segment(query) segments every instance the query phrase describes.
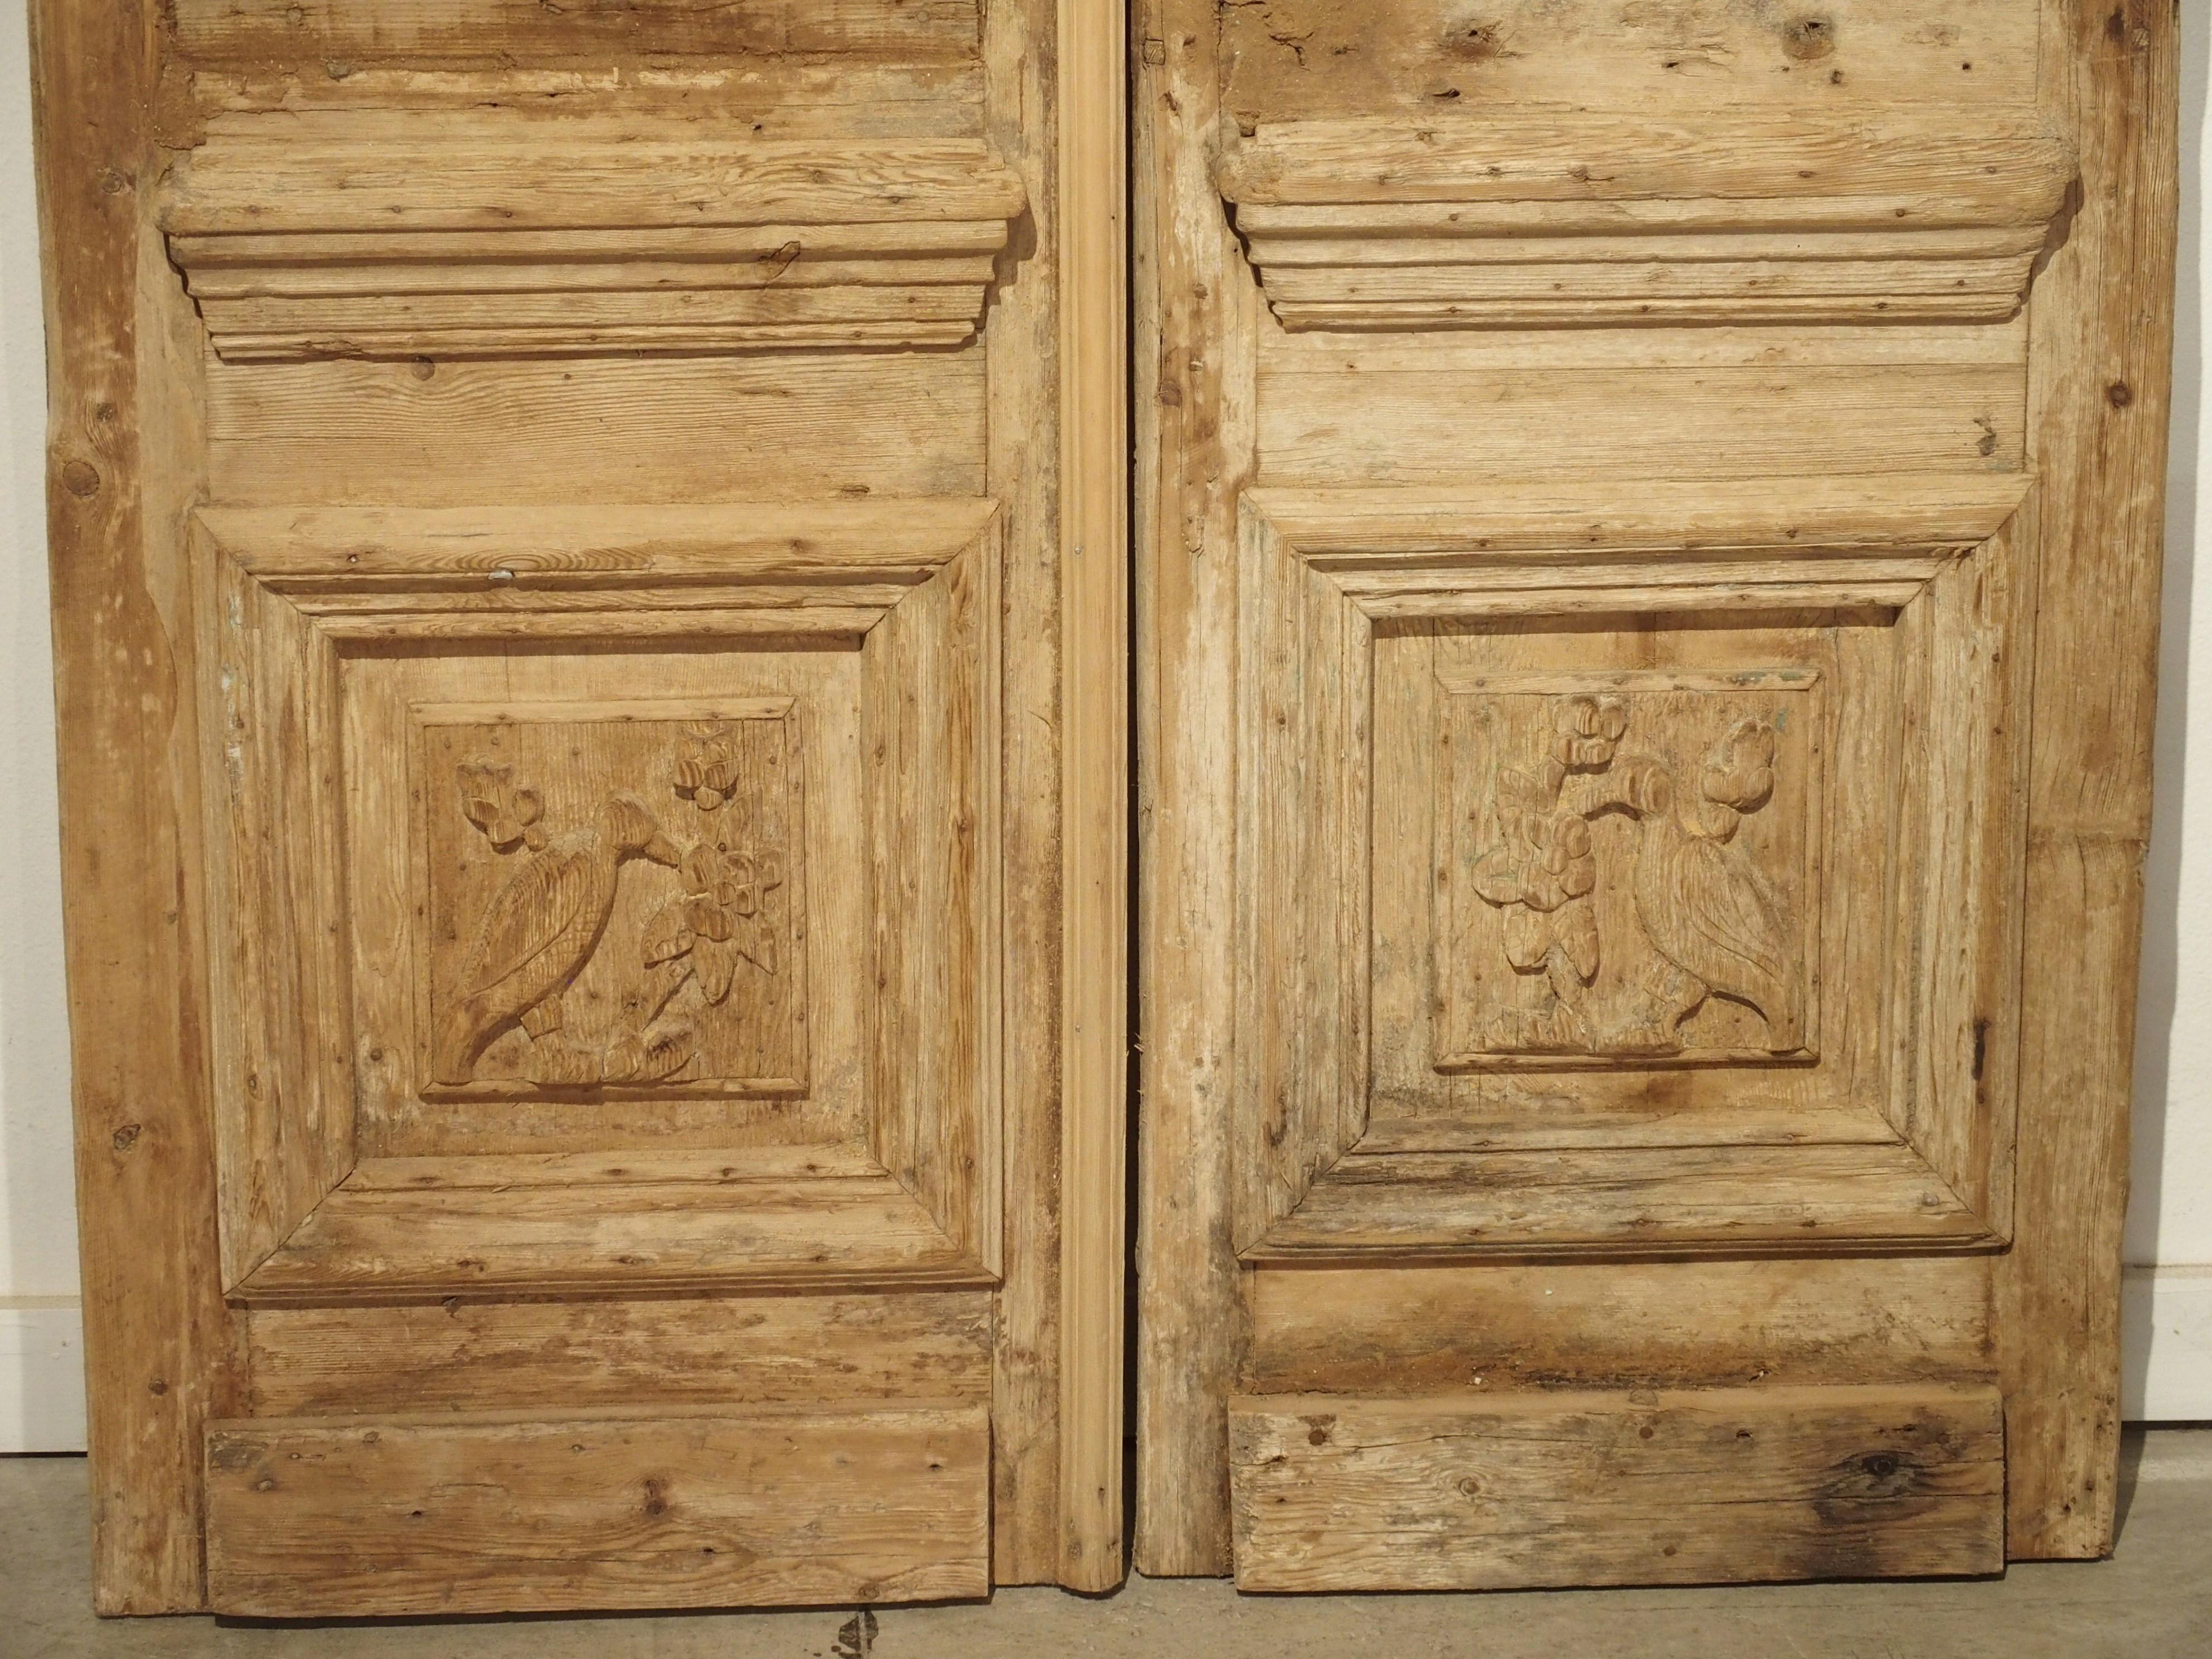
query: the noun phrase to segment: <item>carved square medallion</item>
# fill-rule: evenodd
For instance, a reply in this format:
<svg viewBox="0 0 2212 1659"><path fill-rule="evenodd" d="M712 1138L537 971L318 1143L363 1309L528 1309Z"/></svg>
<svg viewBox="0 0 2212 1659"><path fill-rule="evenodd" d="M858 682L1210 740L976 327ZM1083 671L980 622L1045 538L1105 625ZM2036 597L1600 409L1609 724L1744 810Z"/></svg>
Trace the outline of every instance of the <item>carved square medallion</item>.
<svg viewBox="0 0 2212 1659"><path fill-rule="evenodd" d="M803 767L793 700L772 698L694 703L641 702L513 708L482 704L414 704L414 786L422 836L417 867L424 953L419 1026L423 1097L804 1094L807 1082Z"/></svg>
<svg viewBox="0 0 2212 1659"><path fill-rule="evenodd" d="M1820 843L1822 744L1819 672L1798 667L1713 674L1676 672L1550 673L1447 679L1441 707L1449 766L1438 887L1438 1069L1587 1065L1686 1065L1814 1060L1818 1050Z"/></svg>

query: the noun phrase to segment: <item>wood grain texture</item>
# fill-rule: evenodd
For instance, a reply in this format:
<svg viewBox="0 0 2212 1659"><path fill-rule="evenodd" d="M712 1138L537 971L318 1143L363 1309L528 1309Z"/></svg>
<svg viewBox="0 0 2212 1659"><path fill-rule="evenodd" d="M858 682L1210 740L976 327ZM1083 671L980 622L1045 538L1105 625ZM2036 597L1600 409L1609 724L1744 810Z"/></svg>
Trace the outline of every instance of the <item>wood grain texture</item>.
<svg viewBox="0 0 2212 1659"><path fill-rule="evenodd" d="M1218 207L1206 155L1219 117L1214 9L1206 0L1145 0L1134 9L1139 53L1135 189L1138 640L1140 1028L1145 1033L1140 1083L1137 1566L1152 1576L1220 1574L1230 1568L1225 1425L1221 1408L1242 1349L1243 1321L1230 1218L1235 917L1235 648L1237 496L1253 469L1257 295Z"/></svg>
<svg viewBox="0 0 2212 1659"><path fill-rule="evenodd" d="M1461 112L1588 105L1598 92L1623 110L1667 110L1692 120L1718 106L1806 121L1869 108L1893 118L1967 106L1979 112L2027 104L2033 97L2036 42L2034 7L1966 4L1905 8L1881 0L1832 0L1817 9L1764 9L1675 0L1625 5L1615 0L1487 0L1487 3L1407 4L1347 8L1323 0L1268 0L1223 10L1224 96L1239 122L1395 112L1428 120Z"/></svg>
<svg viewBox="0 0 2212 1659"><path fill-rule="evenodd" d="M210 1115L194 682L196 659L178 532L185 503L200 489L195 343L185 337L148 205L161 161L152 144L154 21L139 6L90 0L44 0L30 10L50 416L46 465L71 1056L89 1413L94 1607L107 1614L195 1611L204 1607L202 1420L233 1408L229 1347L217 1280L215 1162Z"/></svg>
<svg viewBox="0 0 2212 1659"><path fill-rule="evenodd" d="M981 1405L835 1411L808 1409L425 1417L238 1419L211 1423L208 1434L210 1603L217 1613L258 1617L489 1613L563 1607L606 1609L959 1599L988 1593L988 1416Z"/></svg>
<svg viewBox="0 0 2212 1659"><path fill-rule="evenodd" d="M2001 1397L1992 1387L1865 1387L1468 1395L1401 1401L1328 1395L1242 1396L1230 1401L1238 1587L1268 1591L1527 1588L1557 1584L1669 1583L1994 1573L2003 1568L2004 1433Z"/></svg>
<svg viewBox="0 0 2212 1659"><path fill-rule="evenodd" d="M2126 1206L2128 1115L2151 765L2177 221L2179 24L2175 8L2150 0L2096 5L2067 3L2047 7L2042 94L2047 111L2080 135L2082 204L2033 304L2030 452L2042 481L2036 507L2039 567L2025 928L2027 960L2053 966L2023 979L2019 1235L2000 1276L1997 1312L2008 1417L2008 1553L2016 1559L2101 1557L2112 1547L2118 1485L2120 1231Z"/></svg>
<svg viewBox="0 0 2212 1659"><path fill-rule="evenodd" d="M1021 181L981 143L919 139L905 146L762 140L674 122L579 132L511 116L423 113L399 131L331 131L284 117L229 122L175 169L163 211L170 247L225 362L278 362L331 356L394 358L726 351L745 347L956 346L973 335L1009 225L1024 206ZM641 198L634 185L640 168L651 172L656 188Z"/></svg>
<svg viewBox="0 0 2212 1659"><path fill-rule="evenodd" d="M364 1160L230 1295L248 1306L432 1300L463 1294L660 1293L721 1289L807 1291L907 1284L921 1286L991 1285L996 1279L946 1232L921 1202L887 1173L750 1178L743 1158L684 1157L682 1176L640 1182L592 1180L577 1169L554 1181L531 1181L532 1156L496 1158Z"/></svg>
<svg viewBox="0 0 2212 1659"><path fill-rule="evenodd" d="M1060 1581L1086 1593L1109 1590L1123 1577L1127 1146L1129 1068L1129 441L1127 371L1126 17L1121 5L1093 3L1058 7L1062 109L1059 199L1075 207L1065 218L1060 301L1060 394L1062 752L1064 946L1063 1040L1061 1511L1068 1540Z"/></svg>
<svg viewBox="0 0 2212 1659"><path fill-rule="evenodd" d="M978 0L835 0L797 6L789 0L587 0L552 11L530 0L391 0L369 9L331 0L179 0L173 11L179 52L192 62L306 61L345 63L586 59L649 55L822 53L940 58L973 57L975 50Z"/></svg>
<svg viewBox="0 0 2212 1659"><path fill-rule="evenodd" d="M975 1290L875 1296L692 1297L580 1302L453 1301L431 1304L252 1310L246 1316L251 1379L247 1405L255 1418L526 1410L550 1413L581 1409L989 1400L992 1294Z"/></svg>
<svg viewBox="0 0 2212 1659"><path fill-rule="evenodd" d="M512 500L635 504L982 494L986 377L976 353L824 354L797 367L775 357L416 363L348 362L210 367L207 465L213 499L227 506L363 505L483 506L488 474ZM935 434L930 444L912 441L917 429Z"/></svg>
<svg viewBox="0 0 2212 1659"><path fill-rule="evenodd" d="M1613 1259L1519 1266L1259 1269L1249 1279L1254 1340L1239 1388L1247 1394L1409 1395L1473 1390L1684 1389L1824 1383L1994 1382L1996 1354L1989 1324L1992 1257L1844 1257L1794 1260L1637 1262Z"/></svg>
<svg viewBox="0 0 2212 1659"><path fill-rule="evenodd" d="M1431 124L1414 129L1350 123L1271 123L1224 157L1220 185L1276 316L1289 331L1407 331L1573 325L2003 320L2017 311L2073 170L2064 146L2044 137L1986 138L1979 132L1812 136L1723 116L1637 126L1619 117L1583 117L1572 122Z"/></svg>

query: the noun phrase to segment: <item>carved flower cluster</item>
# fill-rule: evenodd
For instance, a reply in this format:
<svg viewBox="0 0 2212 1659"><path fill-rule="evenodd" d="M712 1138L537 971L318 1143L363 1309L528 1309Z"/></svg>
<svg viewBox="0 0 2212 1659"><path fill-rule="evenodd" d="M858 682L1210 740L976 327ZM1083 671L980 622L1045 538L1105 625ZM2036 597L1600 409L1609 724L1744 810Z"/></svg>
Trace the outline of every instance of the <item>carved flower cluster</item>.
<svg viewBox="0 0 2212 1659"><path fill-rule="evenodd" d="M720 811L729 799L740 773L735 733L726 723L711 722L687 726L685 750L677 760L673 780L675 790L705 812Z"/></svg>
<svg viewBox="0 0 2212 1659"><path fill-rule="evenodd" d="M545 847L549 836L539 823L543 814L543 799L534 788L515 788L512 765L482 760L462 762L456 769L463 811L468 821L484 835L495 849L503 854L526 843L534 852Z"/></svg>
<svg viewBox="0 0 2212 1659"><path fill-rule="evenodd" d="M775 930L762 924L768 894L783 884L782 859L774 852L727 849L704 842L686 854L681 868L683 891L658 911L645 930L643 960L648 968L688 957L708 1003L719 1006L730 994L738 961L743 957L771 975L779 969Z"/></svg>

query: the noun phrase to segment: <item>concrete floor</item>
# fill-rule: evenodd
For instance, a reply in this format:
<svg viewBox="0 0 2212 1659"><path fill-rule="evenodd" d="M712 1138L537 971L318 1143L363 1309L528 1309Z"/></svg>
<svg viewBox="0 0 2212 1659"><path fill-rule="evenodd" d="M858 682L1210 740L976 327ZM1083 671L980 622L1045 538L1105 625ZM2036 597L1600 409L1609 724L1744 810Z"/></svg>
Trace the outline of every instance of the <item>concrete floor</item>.
<svg viewBox="0 0 2212 1659"><path fill-rule="evenodd" d="M1219 1582L1133 1580L1119 1595L1091 1601L1050 1590L1001 1590L988 1605L882 1610L871 1630L852 1612L276 1626L192 1618L101 1622L88 1613L86 1480L80 1459L0 1458L0 1654L6 1659L2212 1659L2212 1429L2130 1436L2122 1473L2123 1526L2116 1558L2109 1563L2016 1565L2002 1580L1467 1595L1246 1599Z"/></svg>

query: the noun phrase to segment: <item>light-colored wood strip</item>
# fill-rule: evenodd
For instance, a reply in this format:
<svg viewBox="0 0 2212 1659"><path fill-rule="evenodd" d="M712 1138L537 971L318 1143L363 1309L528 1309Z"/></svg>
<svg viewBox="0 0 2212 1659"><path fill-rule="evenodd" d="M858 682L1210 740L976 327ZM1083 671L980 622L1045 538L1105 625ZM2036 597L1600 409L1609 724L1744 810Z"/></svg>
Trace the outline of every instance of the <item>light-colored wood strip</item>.
<svg viewBox="0 0 2212 1659"><path fill-rule="evenodd" d="M369 9L342 0L179 0L173 11L178 47L188 59L221 63L291 58L331 62L440 59L526 61L636 54L831 53L958 57L974 54L978 0L812 0L803 7L777 0L630 0L619 5L596 0L553 9L530 0L386 0Z"/></svg>
<svg viewBox="0 0 2212 1659"><path fill-rule="evenodd" d="M209 468L215 501L230 505L359 504L481 505L488 477L512 500L588 503L982 495L983 384L978 354L824 356L803 362L748 358L478 364L330 362L269 368L210 368ZM927 445L911 441L916 430L935 434Z"/></svg>
<svg viewBox="0 0 2212 1659"><path fill-rule="evenodd" d="M1348 1156L1314 1185L1298 1208L1243 1255L1252 1262L1352 1255L1508 1255L1534 1251L1796 1249L1826 1242L1985 1248L1993 1242L1987 1226L1907 1146L1862 1144L1790 1147L1693 1147Z"/></svg>
<svg viewBox="0 0 2212 1659"><path fill-rule="evenodd" d="M989 1399L992 1297L984 1291L948 1291L880 1296L692 1297L557 1303L471 1302L374 1308L255 1309L246 1317L254 1416L344 1415L504 1409L559 1412L601 1407Z"/></svg>
<svg viewBox="0 0 2212 1659"><path fill-rule="evenodd" d="M2016 1239L2000 1274L1996 1326L2002 1348L2010 1451L2008 1552L2014 1559L2103 1556L2113 1543L2119 1434L2119 1243L2127 1194L2127 1129L2150 786L2177 222L2179 17L2159 0L2091 4L2051 4L2044 94L2050 114L2081 134L2083 204L2033 301L2032 453L2044 483L2036 510L2039 565L2023 960L2040 969L2023 975Z"/></svg>
<svg viewBox="0 0 2212 1659"><path fill-rule="evenodd" d="M1492 1389L1661 1388L1826 1382L1994 1381L1995 1358L1990 1331L1990 1257L1812 1258L1792 1261L1601 1261L1513 1265L1259 1269L1248 1279L1255 1332L1242 1386L1246 1393L1419 1394Z"/></svg>
<svg viewBox="0 0 2212 1659"><path fill-rule="evenodd" d="M1430 124L1501 108L1584 107L1597 100L1619 109L1677 111L1686 120L1722 110L1784 120L1893 120L1966 108L1998 118L2033 99L2035 8L1984 4L1929 10L1884 0L1829 0L1816 9L1717 7L1700 0L1653 0L1626 7L1608 0L1496 0L1461 10L1416 5L1348 7L1330 0L1273 0L1267 7L1232 8L1223 13L1227 101L1241 121L1391 111Z"/></svg>
<svg viewBox="0 0 2212 1659"><path fill-rule="evenodd" d="M1544 477L1753 477L1784 470L1844 475L1921 471L2017 471L2023 453L2024 391L2018 371L1966 368L1705 368L1689 373L1643 368L1536 376L1502 370L1477 375L1434 370L1366 374L1354 363L1322 373L1287 373L1276 357L1261 374L1261 480L1269 485L1472 484ZM1480 442L1470 442L1471 410L1480 410Z"/></svg>
<svg viewBox="0 0 2212 1659"><path fill-rule="evenodd" d="M1229 199L1279 206L1361 202L1608 202L1617 200L1859 201L1858 226L2040 223L2057 210L2072 173L2073 157L2058 140L2033 136L1887 122L1875 131L1856 125L1734 121L1708 114L1692 120L1582 114L1571 120L1504 119L1413 125L1375 119L1267 124L1224 156L1218 177Z"/></svg>
<svg viewBox="0 0 2212 1659"><path fill-rule="evenodd" d="M207 994L194 632L179 535L185 506L204 485L195 451L203 429L186 313L138 184L157 170L149 133L155 20L139 8L100 0L40 0L29 11L47 340L46 482L60 753L61 854L88 1407L94 1607L103 1614L189 1612L204 1607L201 1422L234 1407L219 1277Z"/></svg>
<svg viewBox="0 0 2212 1659"><path fill-rule="evenodd" d="M1662 326L1452 332L1399 337L1370 335L1338 337L1267 330L1259 345L1268 374L1340 371L1371 374L1405 370L1470 374L1510 368L1528 374L1563 370L1668 369L1685 373L1723 367L1832 368L1977 366L2024 373L2027 350L2026 319L2019 316L2008 322L1968 327L1899 325L1881 328L1814 325L1794 329Z"/></svg>
<svg viewBox="0 0 2212 1659"><path fill-rule="evenodd" d="M1061 754L1063 939L1062 1006L1060 1494L1063 1583L1091 1594L1111 1589L1124 1576L1123 1386L1128 1068L1129 516L1128 497L1126 16L1121 4L1093 0L1057 7L1061 106L1058 181L1063 215L1059 306L1060 381Z"/></svg>
<svg viewBox="0 0 2212 1659"><path fill-rule="evenodd" d="M1660 1392L1480 1395L1401 1400L1316 1395L1232 1398L1230 1406L1237 1583L1244 1590L1451 1589L1993 1573L2003 1568L2004 1436L2001 1396L1991 1386L1832 1387Z"/></svg>
<svg viewBox="0 0 2212 1659"><path fill-rule="evenodd" d="M1288 293L1285 281L1311 268L1353 267L1373 274L1366 281L1410 266L1427 272L1449 266L1561 267L1577 271L1607 264L1644 264L1663 259L1666 265L1695 269L1749 263L1817 265L1851 260L1972 260L2033 254L2043 246L2046 234L2041 226L1956 228L1908 232L1881 231L1808 233L1719 228L1708 232L1619 228L1610 234L1565 234L1551 230L1556 216L1537 217L1532 225L1513 224L1515 233L1542 228L1547 234L1476 234L1463 220L1454 220L1451 235L1420 234L1430 228L1415 219L1392 225L1382 215L1401 210L1356 206L1310 210L1255 208L1238 214L1238 228L1272 271L1271 287ZM1254 222L1274 220L1267 232Z"/></svg>
<svg viewBox="0 0 2212 1659"><path fill-rule="evenodd" d="M1141 43L1135 205L1138 558L1139 898L1140 1017L1145 1039L1141 1091L1137 1565L1153 1576L1218 1574L1229 1569L1225 1425L1220 1403L1233 1379L1244 1321L1231 1243L1234 988L1240 962L1234 927L1237 756L1237 499L1251 475L1258 302L1208 173L1206 159L1218 135L1217 13L1208 0L1140 0L1133 38Z"/></svg>
<svg viewBox="0 0 2212 1659"><path fill-rule="evenodd" d="M1820 553L1878 554L1970 548L1993 536L2026 498L2029 482L2015 473L1978 472L1943 475L1907 473L1882 477L1703 479L1668 477L1577 483L1511 480L1480 489L1261 489L1247 497L1300 555L1340 572L1369 563L1401 568L1421 561L1504 562L1513 554L1558 553L1556 580L1566 579L1590 555L1787 550L1788 559L1810 561Z"/></svg>
<svg viewBox="0 0 2212 1659"><path fill-rule="evenodd" d="M997 509L988 498L750 503L741 507L678 506L570 507L551 518L535 507L393 508L301 507L203 509L196 517L240 568L269 591L298 599L323 593L360 600L373 593L476 592L497 571L532 592L655 586L826 584L916 586L977 541Z"/></svg>
<svg viewBox="0 0 2212 1659"><path fill-rule="evenodd" d="M896 1283L951 1287L995 1282L897 1182L887 1176L527 1186L487 1188L466 1182L383 1183L372 1170L359 1184L343 1183L231 1296L247 1306L431 1299L474 1293L659 1292L744 1289L827 1290ZM742 1170L739 1153L726 1161Z"/></svg>
<svg viewBox="0 0 2212 1659"><path fill-rule="evenodd" d="M988 1594L989 1417L981 1404L935 1407L591 1414L237 1419L211 1423L208 1434L210 1602L217 1613L261 1617L356 1616L952 1599Z"/></svg>
<svg viewBox="0 0 2212 1659"><path fill-rule="evenodd" d="M610 276L632 272L639 287L654 279L672 283L687 270L723 270L739 262L755 262L758 280L795 283L825 264L863 272L893 267L920 256L993 256L1006 240L1003 222L950 220L896 226L781 224L423 231L397 238L374 229L319 232L276 231L172 235L168 244L195 283L240 283L240 269L260 271L258 279L297 292L407 291L410 271L435 271L452 283L512 283L555 262L592 268Z"/></svg>
<svg viewBox="0 0 2212 1659"><path fill-rule="evenodd" d="M996 1583L1056 1583L1066 1570L1070 1534L1062 1505L1061 1377L1070 1335L1062 1325L1066 1171L1062 975L1080 970L1066 954L1061 757L1067 708L1059 660L1066 580L1059 554L1065 483L1060 476L1064 420L1059 326L1067 203L1059 196L1060 145L1069 141L1069 87L1057 62L1060 6L1086 10L1098 0L998 0L984 8L982 51L987 82L985 137L1020 176L1030 205L1024 256L994 296L983 340L989 379L985 447L989 491L1004 504L1006 542L994 637L1003 641L996 809L1002 826L993 903L1001 925L991 976L994 1008L980 1033L991 1042L1008 1189L1030 1197L1006 1206L997 1244L1004 1272L994 1378L994 1575Z"/></svg>
<svg viewBox="0 0 2212 1659"><path fill-rule="evenodd" d="M635 131L624 143L550 145L534 142L510 119L494 117L423 118L416 135L370 145L303 143L287 123L204 147L179 164L162 210L165 229L184 234L382 231L396 240L413 232L764 224L827 225L1006 220L1020 213L1026 199L1021 181L986 144L937 139L896 146L720 140L690 128Z"/></svg>

